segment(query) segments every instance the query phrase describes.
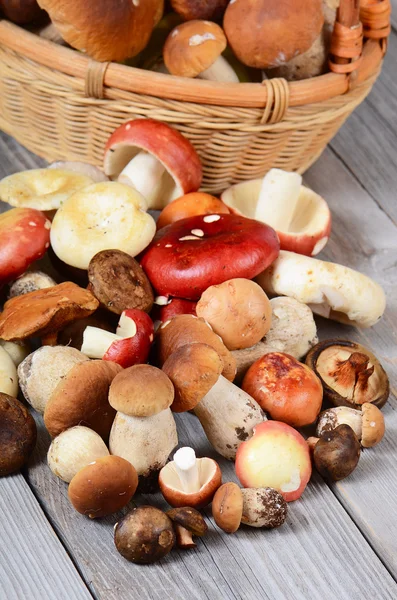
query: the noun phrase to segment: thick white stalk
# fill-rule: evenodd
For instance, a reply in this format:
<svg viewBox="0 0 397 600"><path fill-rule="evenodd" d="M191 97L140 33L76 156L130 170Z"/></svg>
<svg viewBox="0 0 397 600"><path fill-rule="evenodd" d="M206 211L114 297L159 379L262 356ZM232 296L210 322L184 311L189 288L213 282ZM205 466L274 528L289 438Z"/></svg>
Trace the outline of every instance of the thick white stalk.
<svg viewBox="0 0 397 600"><path fill-rule="evenodd" d="M157 160L154 156L146 152L142 151L135 156L126 166L120 174L118 178L119 182L134 188L148 201L150 209L150 199L157 195L165 169L161 162Z"/></svg>
<svg viewBox="0 0 397 600"><path fill-rule="evenodd" d="M178 450L173 457L174 463L182 485L183 491L187 493L193 493L199 491L200 487L200 480L196 457L194 449L187 447L183 447Z"/></svg>
<svg viewBox="0 0 397 600"><path fill-rule="evenodd" d="M99 328L88 326L85 330L83 336L83 343L81 348L81 352L90 358L102 359L113 342L123 339L123 338L115 334Z"/></svg>
<svg viewBox="0 0 397 600"><path fill-rule="evenodd" d="M266 175L263 180L256 208L254 218L267 224L279 231L288 232L296 209L302 183L302 178L298 173L284 171L279 169L271 169Z"/></svg>
<svg viewBox="0 0 397 600"><path fill-rule="evenodd" d="M229 83L238 83L239 81L237 74L225 58L221 55L209 68L199 74L198 78L206 80L222 82Z"/></svg>

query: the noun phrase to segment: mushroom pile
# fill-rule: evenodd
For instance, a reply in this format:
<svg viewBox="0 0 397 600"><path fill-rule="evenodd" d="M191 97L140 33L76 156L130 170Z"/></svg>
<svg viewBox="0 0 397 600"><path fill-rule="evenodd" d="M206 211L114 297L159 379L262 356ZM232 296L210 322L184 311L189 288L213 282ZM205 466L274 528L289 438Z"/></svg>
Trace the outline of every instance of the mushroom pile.
<svg viewBox="0 0 397 600"><path fill-rule="evenodd" d="M27 465L38 435L30 409L41 415L52 441L47 456L51 472L68 485L68 497L76 511L92 519L117 513L128 505L136 493L160 491L170 508L164 511L146 504L129 510L115 526L115 548L128 560L143 565L160 559L174 548L191 549L208 528L201 511L212 504L212 517L220 529L229 534L246 525L269 530L286 522L288 504L299 499L310 480L313 465L323 477L336 481L346 477L356 468L362 450L378 445L386 431L382 411L390 392L387 375L375 355L362 345L343 339L319 341L313 313L362 327L374 326L385 308L384 293L377 283L352 269L313 258L325 245L332 226L327 202L304 186L298 174L272 170L263 178L227 189L220 199L200 192L201 164L195 149L179 132L157 121L143 119L125 123L110 136L104 159L104 172L84 163L60 162L43 169L9 175L0 182L0 198L14 207L0 216L0 283L5 301L0 317L0 477L10 474ZM197 448L179 447L175 413L192 412L220 460L235 461L236 481L222 482L221 465L210 456L196 455ZM148 209L162 209L156 224ZM312 436L306 439L300 429L312 426Z"/></svg>
<svg viewBox="0 0 397 600"><path fill-rule="evenodd" d="M6 18L21 25L27 25L42 38L63 45L67 45L101 62L111 61L125 63L137 67L179 77L198 78L226 83L257 82L266 78L283 77L289 80L300 80L323 74L329 69L327 58L331 47L331 36L340 0L279 0L273 3L266 0L210 0L201 3L196 0L172 0L166 3L162 0L153 0L122 2L118 0L84 0L68 0L67 6L56 0L0 0L0 10Z"/></svg>

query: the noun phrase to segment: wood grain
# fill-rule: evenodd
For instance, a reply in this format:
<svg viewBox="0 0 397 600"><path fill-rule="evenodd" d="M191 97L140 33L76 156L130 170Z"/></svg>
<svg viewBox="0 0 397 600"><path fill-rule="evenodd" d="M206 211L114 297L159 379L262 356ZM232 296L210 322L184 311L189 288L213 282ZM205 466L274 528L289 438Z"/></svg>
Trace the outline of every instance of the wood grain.
<svg viewBox="0 0 397 600"><path fill-rule="evenodd" d="M47 520L38 503L22 475L18 474L7 478L0 478L0 598L7 600L87 600L92 598L69 557Z"/></svg>
<svg viewBox="0 0 397 600"><path fill-rule="evenodd" d="M392 12L391 19L392 25L395 30L397 30L397 0L391 0Z"/></svg>

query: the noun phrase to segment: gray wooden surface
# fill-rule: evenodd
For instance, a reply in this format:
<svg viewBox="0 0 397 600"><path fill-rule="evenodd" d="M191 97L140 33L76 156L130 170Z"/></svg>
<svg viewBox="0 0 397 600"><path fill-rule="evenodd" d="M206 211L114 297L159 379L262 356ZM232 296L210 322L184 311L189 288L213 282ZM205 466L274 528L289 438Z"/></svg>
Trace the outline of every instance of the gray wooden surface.
<svg viewBox="0 0 397 600"><path fill-rule="evenodd" d="M396 86L397 36L393 34L384 71L371 95L349 120L317 163L305 176L306 182L327 199L332 209L334 226L331 240L323 255L369 274L383 285L389 298L385 318L371 330L362 331L318 319L320 338L335 337L354 339L370 346L382 361L391 379L392 394L385 410L387 432L385 440L376 449L364 451L358 467L350 478L329 487L316 475L301 500L291 504L287 524L279 530L267 532L244 528L232 537L221 534L207 514L210 534L191 552L174 552L156 566L139 567L128 563L117 554L112 542L113 526L120 514L95 523L72 511L67 499L67 486L52 475L44 461L49 439L38 416L39 442L30 469L21 476L0 480L0 598L87 598L89 594L102 599L255 599L314 599L397 598L397 499L397 414L397 229ZM0 176L42 163L9 138L0 138ZM212 454L196 417L186 415L178 417L179 442L192 444L200 454ZM225 480L234 479L233 464L220 460ZM163 506L161 497L134 498L137 503L148 502Z"/></svg>

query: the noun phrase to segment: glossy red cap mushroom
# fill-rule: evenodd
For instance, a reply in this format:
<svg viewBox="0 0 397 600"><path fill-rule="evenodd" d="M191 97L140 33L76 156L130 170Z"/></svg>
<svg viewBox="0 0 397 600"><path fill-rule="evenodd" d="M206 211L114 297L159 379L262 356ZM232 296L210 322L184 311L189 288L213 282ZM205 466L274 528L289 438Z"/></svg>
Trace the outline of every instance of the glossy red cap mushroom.
<svg viewBox="0 0 397 600"><path fill-rule="evenodd" d="M104 168L105 174L110 177L135 188L147 199L148 208L161 209L174 199L190 192L194 192L199 189L202 179L202 169L200 160L192 144L180 133L175 129L159 121L148 119L137 119L123 124L112 133L105 147Z"/></svg>
<svg viewBox="0 0 397 600"><path fill-rule="evenodd" d="M202 215L180 220L159 230L151 244L142 256L141 264L157 293L162 295L197 300L208 287L235 278L251 279L272 263L279 255L279 241L276 232L269 226L254 220L231 214Z"/></svg>

